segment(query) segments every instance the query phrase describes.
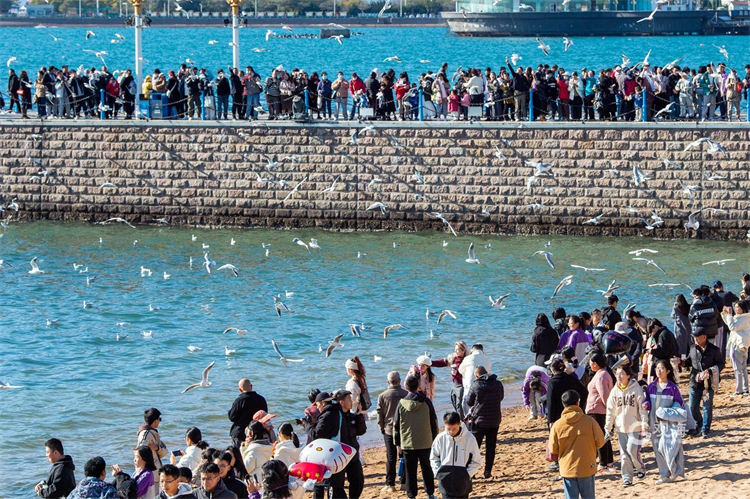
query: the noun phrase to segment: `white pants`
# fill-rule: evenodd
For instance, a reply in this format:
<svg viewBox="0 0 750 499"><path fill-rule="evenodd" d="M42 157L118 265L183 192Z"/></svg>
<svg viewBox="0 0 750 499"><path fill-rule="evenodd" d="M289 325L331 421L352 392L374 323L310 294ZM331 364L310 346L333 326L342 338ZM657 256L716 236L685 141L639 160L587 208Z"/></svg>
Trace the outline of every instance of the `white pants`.
<svg viewBox="0 0 750 499"><path fill-rule="evenodd" d="M542 396L540 392L535 390L530 390L529 397L529 403L530 401L529 409L532 417L536 418L540 415L544 415L544 409L541 400Z"/></svg>

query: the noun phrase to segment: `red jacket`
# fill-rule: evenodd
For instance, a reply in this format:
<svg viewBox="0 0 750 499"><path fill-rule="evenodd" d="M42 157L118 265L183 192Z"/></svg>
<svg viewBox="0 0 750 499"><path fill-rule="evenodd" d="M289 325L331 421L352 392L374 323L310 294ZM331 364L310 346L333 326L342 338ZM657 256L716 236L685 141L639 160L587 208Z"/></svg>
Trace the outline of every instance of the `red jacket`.
<svg viewBox="0 0 750 499"><path fill-rule="evenodd" d="M353 78L349 81L349 91L352 96L356 95L358 91L364 94L366 90L366 88L361 78L357 77Z"/></svg>
<svg viewBox="0 0 750 499"><path fill-rule="evenodd" d="M408 79L402 82L400 78L394 86L396 93L396 99L401 100L406 93L411 87Z"/></svg>
<svg viewBox="0 0 750 499"><path fill-rule="evenodd" d="M462 362L464 357L453 354L452 362L449 361L449 357L442 359L437 359L432 361L431 367L451 367L451 379L455 385L462 385L462 374L458 370L458 368Z"/></svg>
<svg viewBox="0 0 750 499"><path fill-rule="evenodd" d="M557 84L559 90L559 94L558 96L560 100L570 100L570 93L568 84L568 80L558 79Z"/></svg>

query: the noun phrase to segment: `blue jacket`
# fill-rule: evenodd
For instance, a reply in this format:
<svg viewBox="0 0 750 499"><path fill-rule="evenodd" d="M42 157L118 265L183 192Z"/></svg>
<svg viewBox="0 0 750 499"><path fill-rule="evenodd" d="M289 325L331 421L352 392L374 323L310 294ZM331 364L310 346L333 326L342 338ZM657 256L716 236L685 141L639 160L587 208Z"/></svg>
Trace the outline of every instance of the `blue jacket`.
<svg viewBox="0 0 750 499"><path fill-rule="evenodd" d="M330 99L332 95L331 81L327 79L321 79L318 84L318 88L317 89L319 94L324 98Z"/></svg>
<svg viewBox="0 0 750 499"><path fill-rule="evenodd" d="M85 477L78 485L68 498L71 499L86 499L90 498L95 499L118 499L119 497L118 493L114 486L95 477Z"/></svg>

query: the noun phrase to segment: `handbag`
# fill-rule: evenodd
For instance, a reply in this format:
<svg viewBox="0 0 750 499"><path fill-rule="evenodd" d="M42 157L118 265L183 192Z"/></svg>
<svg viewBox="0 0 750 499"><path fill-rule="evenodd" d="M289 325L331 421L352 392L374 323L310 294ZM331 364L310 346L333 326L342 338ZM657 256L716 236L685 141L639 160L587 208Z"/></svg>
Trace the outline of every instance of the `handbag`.
<svg viewBox="0 0 750 499"><path fill-rule="evenodd" d="M436 478L438 482L438 488L442 496L448 498L467 498L472 490L472 484L466 467L443 465L438 470L436 474Z"/></svg>

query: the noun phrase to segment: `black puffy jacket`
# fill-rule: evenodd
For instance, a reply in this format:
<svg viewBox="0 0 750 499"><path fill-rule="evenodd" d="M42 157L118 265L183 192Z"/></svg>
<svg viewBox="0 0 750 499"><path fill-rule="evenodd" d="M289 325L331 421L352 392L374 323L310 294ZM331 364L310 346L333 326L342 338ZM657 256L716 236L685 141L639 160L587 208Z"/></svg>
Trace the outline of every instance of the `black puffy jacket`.
<svg viewBox="0 0 750 499"><path fill-rule="evenodd" d="M548 360L557 348L559 341L559 335L555 330L549 327L541 326L536 326L533 332L530 351L536 354L535 364L540 367L544 367L544 363Z"/></svg>
<svg viewBox="0 0 750 499"><path fill-rule="evenodd" d="M497 379L497 375L493 374L485 374L473 381L468 394L467 404L471 408L469 415L472 422L472 427L477 428L494 428L498 427L501 421L501 403L504 397L504 388L502 382Z"/></svg>
<svg viewBox="0 0 750 499"><path fill-rule="evenodd" d="M343 419L341 409L339 404L334 402L327 405L323 408L317 421L315 427L310 430L310 435L313 440L319 438L332 439L339 435L340 423Z"/></svg>
<svg viewBox="0 0 750 499"><path fill-rule="evenodd" d="M580 406L585 408L588 393L586 389L575 374L560 373L552 376L548 384L547 399L547 406L546 406L548 422L551 424L557 421L560 417L564 408L561 400L562 394L569 390L574 390L578 392L580 396Z"/></svg>
<svg viewBox="0 0 750 499"><path fill-rule="evenodd" d="M688 316L692 325L693 335L699 335L696 333L705 333L708 339L715 338L718 332L717 320L718 316L718 312L714 303L711 297L699 297L692 303Z"/></svg>
<svg viewBox="0 0 750 499"><path fill-rule="evenodd" d="M608 306L603 309L602 314L602 322L609 330L613 330L616 324L622 321L622 318L620 314L613 306Z"/></svg>
<svg viewBox="0 0 750 499"><path fill-rule="evenodd" d="M70 455L65 455L53 464L48 478L45 484L47 486L42 489L39 495L45 498L58 498L65 497L71 493L76 487L76 482L74 474L75 466Z"/></svg>

